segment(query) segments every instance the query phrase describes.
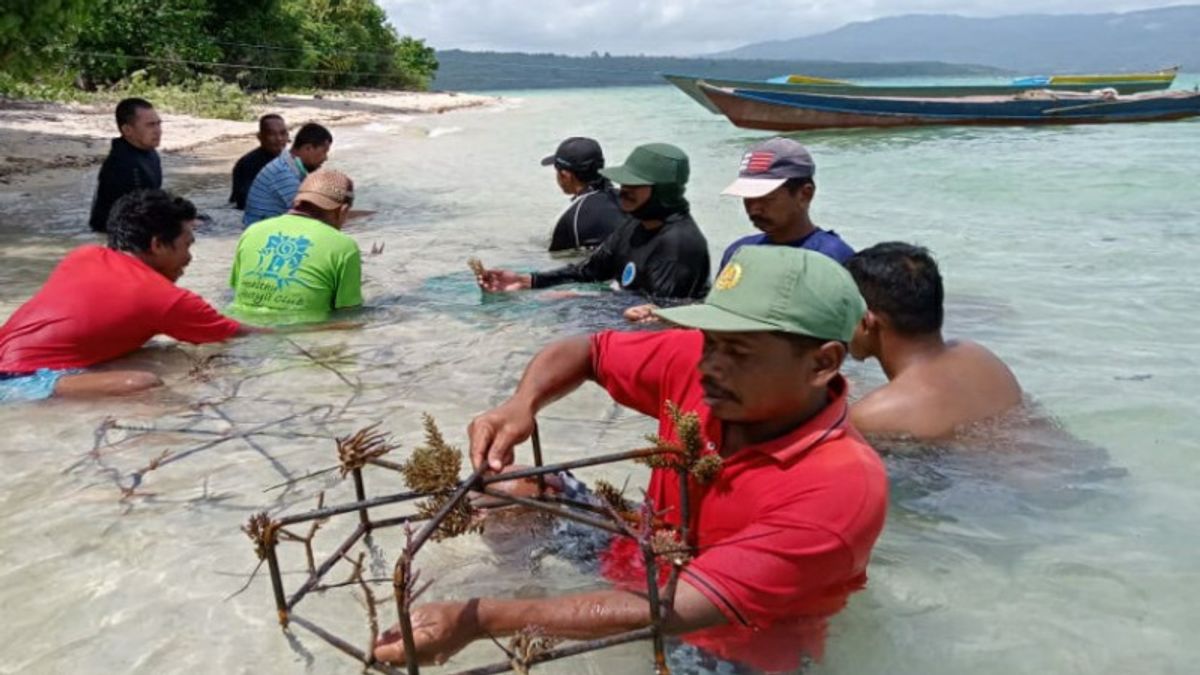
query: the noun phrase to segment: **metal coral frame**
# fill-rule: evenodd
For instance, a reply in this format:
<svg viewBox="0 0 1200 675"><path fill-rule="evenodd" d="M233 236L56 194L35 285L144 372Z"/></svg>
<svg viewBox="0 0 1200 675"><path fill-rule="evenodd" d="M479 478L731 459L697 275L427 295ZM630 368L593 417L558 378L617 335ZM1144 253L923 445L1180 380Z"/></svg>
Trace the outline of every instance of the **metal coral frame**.
<svg viewBox="0 0 1200 675"><path fill-rule="evenodd" d="M691 481L697 456L683 446L658 439L653 447L552 464L543 462L540 436L536 423L531 439L534 467L504 474L485 476L483 467L457 483L432 518L418 513L379 520L371 519L370 509L431 497L433 492L409 491L367 498L364 475L365 466L403 472L402 465L381 458L382 453L366 453L348 464L343 457L342 472L352 477L356 498L354 502L325 506L322 492L315 510L273 519L265 513L254 516L244 529L253 541L261 563L267 564L280 625L285 629L294 623L360 662L365 668L394 675L404 672L418 675L411 611L415 599L424 590L411 566L417 555L473 490L489 497L488 507L518 506L636 540L642 552L652 625L606 637L557 646L555 640L540 641L541 649L504 649L507 660L462 671L457 675L482 675L512 671L526 672L530 666L640 640L652 641L656 674L668 674L663 635L663 616L672 609L680 571L693 550L690 537ZM370 532L399 525L406 526L406 544L393 569L392 589L407 660L404 671L374 659L370 646L363 650L296 613L297 606L311 591L356 584L365 593L372 645L379 634L374 595L362 577L362 557L351 559L348 552ZM638 516L546 494L544 476L551 473L636 459L676 471L681 498L679 531L666 539L655 536L656 515L645 505ZM311 543L321 525L329 518L358 513L358 527L325 559L317 566ZM277 551L279 542L301 542L305 547L309 574L307 580L289 596L284 589ZM537 498L514 497L489 488L497 483L531 477L538 480ZM354 567L350 582L322 587L323 578L343 559ZM667 583L659 588L660 559L671 565ZM300 536L286 528L309 523L308 536ZM373 426L356 433L356 437L373 433ZM412 524L425 523L414 533Z"/></svg>

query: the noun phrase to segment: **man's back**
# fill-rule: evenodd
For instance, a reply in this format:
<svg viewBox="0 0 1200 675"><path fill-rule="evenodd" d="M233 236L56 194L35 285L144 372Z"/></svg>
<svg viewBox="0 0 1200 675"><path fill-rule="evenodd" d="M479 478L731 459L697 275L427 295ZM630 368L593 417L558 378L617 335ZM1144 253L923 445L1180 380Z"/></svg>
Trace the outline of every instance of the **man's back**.
<svg viewBox="0 0 1200 675"><path fill-rule="evenodd" d="M123 138L114 138L109 152L98 174L98 183L88 224L92 230L98 232L105 232L107 228L107 220L112 207L119 198L135 190L150 189L160 189L162 184L161 159L155 150L142 150L135 147Z"/></svg>
<svg viewBox="0 0 1200 675"><path fill-rule="evenodd" d="M276 319L323 320L333 309L361 305L361 255L357 245L351 237L316 219L299 215L289 214L257 222L248 228L239 241L231 275L231 285L236 291L231 310L243 316L254 315Z"/></svg>
<svg viewBox="0 0 1200 675"><path fill-rule="evenodd" d="M570 205L561 215L552 235L549 251L554 252L599 246L613 231L630 218L620 208L617 196L612 188L590 189L590 190L574 197Z"/></svg>
<svg viewBox="0 0 1200 675"><path fill-rule="evenodd" d="M959 428L995 417L1020 404L1022 395L1019 383L1009 368L993 353L981 345L968 341L949 341L942 353L916 362L898 374L886 385L870 393L852 407L851 420L864 434L905 435L923 439L937 439L953 435Z"/></svg>
<svg viewBox="0 0 1200 675"><path fill-rule="evenodd" d="M58 369L86 367L118 357L135 350L156 334L165 333L181 340L200 343L225 340L236 332L239 324L222 316L195 294L179 287L141 261L128 254L89 244L74 250L57 266L41 290L14 313L0 330L0 372L29 373L42 368Z"/></svg>
<svg viewBox="0 0 1200 675"><path fill-rule="evenodd" d="M290 207L304 176L294 156L285 151L280 156L266 164L258 173L252 183L246 200L243 224L248 225L286 213Z"/></svg>
<svg viewBox="0 0 1200 675"><path fill-rule="evenodd" d="M240 210L245 210L248 196L251 187L260 170L277 157L260 147L245 154L236 162L232 172L232 186L229 201L235 204L236 208Z"/></svg>

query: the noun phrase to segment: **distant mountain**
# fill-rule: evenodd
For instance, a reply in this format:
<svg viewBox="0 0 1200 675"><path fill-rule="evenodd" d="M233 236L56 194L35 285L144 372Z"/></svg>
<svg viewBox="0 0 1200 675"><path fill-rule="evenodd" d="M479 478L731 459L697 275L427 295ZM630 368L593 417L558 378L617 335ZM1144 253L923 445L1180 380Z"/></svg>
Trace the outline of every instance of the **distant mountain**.
<svg viewBox="0 0 1200 675"><path fill-rule="evenodd" d="M823 34L787 40L757 43L711 56L718 58L760 59L821 59L886 62L922 60L984 64L1027 73L1050 71L1113 71L1154 70L1175 64L1194 72L1200 69L1200 4L1123 13L1060 15L1027 15L991 18L970 18L946 15L907 15L851 24Z"/></svg>
<svg viewBox="0 0 1200 675"><path fill-rule="evenodd" d="M910 76L994 75L1003 73L996 68L929 62L868 63L849 63L826 60L756 60L594 55L587 58L550 54L483 52L448 50L437 52L439 66L433 86L439 89L462 91L653 85L665 84L660 73L677 73L736 79L763 79L784 74L795 73L834 78L876 78Z"/></svg>

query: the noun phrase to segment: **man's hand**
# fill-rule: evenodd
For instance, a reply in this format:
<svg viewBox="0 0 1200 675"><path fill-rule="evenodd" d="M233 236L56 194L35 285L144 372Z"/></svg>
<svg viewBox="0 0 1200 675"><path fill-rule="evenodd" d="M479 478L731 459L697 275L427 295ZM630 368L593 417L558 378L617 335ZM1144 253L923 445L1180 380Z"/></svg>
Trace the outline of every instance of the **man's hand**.
<svg viewBox="0 0 1200 675"><path fill-rule="evenodd" d="M417 656L421 664L442 664L473 641L483 636L478 622L477 601L464 602L443 602L426 604L414 608L411 615ZM400 627L396 625L384 632L375 644L374 655L376 659L396 664L405 663L406 657Z"/></svg>
<svg viewBox="0 0 1200 675"><path fill-rule="evenodd" d="M654 313L659 308L653 304L643 304L631 307L625 310L623 315L626 321L633 323L651 323L661 321Z"/></svg>
<svg viewBox="0 0 1200 675"><path fill-rule="evenodd" d="M493 293L510 292L530 289L532 284L532 278L530 274L520 274L509 270L496 269L492 270L485 270L482 275L477 275L476 280L482 290Z"/></svg>
<svg viewBox="0 0 1200 675"><path fill-rule="evenodd" d="M533 431L535 420L535 414L533 408L513 397L500 406L473 419L468 428L468 433L470 440L470 456L473 467L478 468L485 463L493 471L499 471L514 461L513 447L529 439Z"/></svg>

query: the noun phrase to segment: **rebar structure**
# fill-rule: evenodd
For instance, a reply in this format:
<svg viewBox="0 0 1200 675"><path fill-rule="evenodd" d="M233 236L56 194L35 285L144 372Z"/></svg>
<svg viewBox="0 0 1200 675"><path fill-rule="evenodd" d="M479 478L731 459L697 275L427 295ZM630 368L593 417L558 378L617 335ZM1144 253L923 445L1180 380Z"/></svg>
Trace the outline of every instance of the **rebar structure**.
<svg viewBox="0 0 1200 675"><path fill-rule="evenodd" d="M679 439L676 443L652 436L652 447L545 465L537 424L531 438L534 466L502 474L486 475L484 468L474 470L466 479L459 479L462 453L446 444L431 417L425 416L426 447L415 449L407 462L397 463L383 458L393 448L375 424L337 441L341 475L352 477L356 501L326 506L322 492L315 510L273 519L264 512L253 517L243 529L253 542L260 564L267 564L280 626L299 625L362 664L364 668L386 673L419 673L411 615L414 602L428 586L413 568L414 560L430 539L439 540L479 529L476 508L520 507L634 540L640 547L652 625L599 639L563 644L534 624L515 636L507 648L496 641L506 660L462 671L457 675L481 675L514 671L524 674L530 666L636 641L652 641L655 673L668 673L663 637L663 619L672 609L679 572L695 551L690 534L691 484L710 481L720 460L715 454L701 455L697 418L670 407ZM604 506L546 493L546 474L631 460L674 471L679 477L680 504L678 529L668 527L648 503L635 509L607 483L596 491ZM375 660L371 649L379 633L376 600L363 576L362 557L351 558L350 550L373 531L403 525L406 542L393 568L390 580L406 657L404 670ZM295 612L299 604L310 593L340 586L357 586L366 598L371 643L363 650ZM308 568L307 580L289 595L283 583L277 548L282 541L304 544ZM329 518L355 514L358 526L318 565L313 550L313 538ZM410 491L367 497L364 473L367 468L403 473ZM500 482L534 478L538 487L535 497L515 496L493 488ZM417 501L415 513L383 519L372 518L371 509ZM350 581L323 586L323 580L342 560L352 567ZM310 527L304 537L289 529L306 524ZM660 586L660 575L669 569L668 581ZM472 502L470 492L482 495Z"/></svg>

